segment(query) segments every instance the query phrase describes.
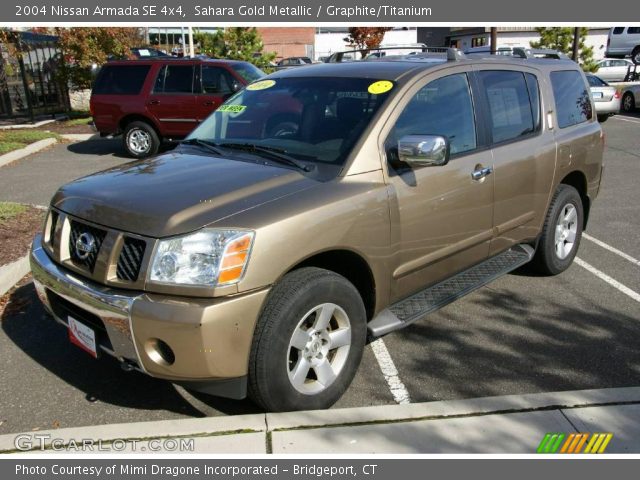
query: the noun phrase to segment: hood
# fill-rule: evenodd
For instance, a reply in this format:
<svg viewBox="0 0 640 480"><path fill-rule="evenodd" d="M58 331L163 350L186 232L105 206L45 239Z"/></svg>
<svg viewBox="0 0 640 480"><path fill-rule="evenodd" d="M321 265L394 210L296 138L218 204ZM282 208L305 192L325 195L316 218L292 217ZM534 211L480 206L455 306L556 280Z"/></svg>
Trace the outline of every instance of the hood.
<svg viewBox="0 0 640 480"><path fill-rule="evenodd" d="M52 199L52 206L77 217L112 228L151 237L162 237L190 232L234 214L314 186L319 183L291 169L209 156L171 152L151 159L136 161L78 179L61 187Z"/></svg>

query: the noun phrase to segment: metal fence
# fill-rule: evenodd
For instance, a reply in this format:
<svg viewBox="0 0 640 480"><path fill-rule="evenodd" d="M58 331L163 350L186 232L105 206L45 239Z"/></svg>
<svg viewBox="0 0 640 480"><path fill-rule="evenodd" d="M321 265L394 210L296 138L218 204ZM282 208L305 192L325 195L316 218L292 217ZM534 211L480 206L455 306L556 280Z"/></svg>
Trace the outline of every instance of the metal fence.
<svg viewBox="0 0 640 480"><path fill-rule="evenodd" d="M1 58L0 65L0 118L24 119L33 122L38 116L51 115L68 110L69 102L68 90L58 74L63 57L57 43L57 37L26 32L11 32L8 36L8 42L0 45Z"/></svg>

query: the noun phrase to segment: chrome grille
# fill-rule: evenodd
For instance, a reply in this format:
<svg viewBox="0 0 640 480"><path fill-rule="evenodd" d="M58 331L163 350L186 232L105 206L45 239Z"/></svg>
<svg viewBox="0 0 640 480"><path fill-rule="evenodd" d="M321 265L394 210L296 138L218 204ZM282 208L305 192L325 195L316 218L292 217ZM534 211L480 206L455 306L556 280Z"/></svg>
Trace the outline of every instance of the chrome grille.
<svg viewBox="0 0 640 480"><path fill-rule="evenodd" d="M76 266L87 269L89 272L93 273L96 261L98 257L102 243L106 234L106 231L72 220L70 222L69 248L70 256L72 261ZM79 237L85 233L91 234L95 241L95 246L84 259L80 257L76 247Z"/></svg>
<svg viewBox="0 0 640 480"><path fill-rule="evenodd" d="M52 249L55 248L55 232L59 215L57 211L53 210L51 210L51 221L50 225L49 234L50 244Z"/></svg>
<svg viewBox="0 0 640 480"><path fill-rule="evenodd" d="M146 242L136 238L125 236L122 249L117 261L117 278L126 281L136 281L138 277L141 268L146 246Z"/></svg>

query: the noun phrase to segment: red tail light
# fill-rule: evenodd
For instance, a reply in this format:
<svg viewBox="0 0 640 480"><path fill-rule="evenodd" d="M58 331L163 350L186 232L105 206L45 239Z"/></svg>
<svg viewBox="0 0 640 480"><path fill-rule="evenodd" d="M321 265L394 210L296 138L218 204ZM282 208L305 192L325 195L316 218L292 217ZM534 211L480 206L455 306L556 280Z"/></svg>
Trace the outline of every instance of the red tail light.
<svg viewBox="0 0 640 480"><path fill-rule="evenodd" d="M89 111L92 117L94 114L94 109L93 102L90 101L89 110Z"/></svg>
<svg viewBox="0 0 640 480"><path fill-rule="evenodd" d="M617 89L614 94L614 98L618 99L621 98L621 95L619 91Z"/></svg>

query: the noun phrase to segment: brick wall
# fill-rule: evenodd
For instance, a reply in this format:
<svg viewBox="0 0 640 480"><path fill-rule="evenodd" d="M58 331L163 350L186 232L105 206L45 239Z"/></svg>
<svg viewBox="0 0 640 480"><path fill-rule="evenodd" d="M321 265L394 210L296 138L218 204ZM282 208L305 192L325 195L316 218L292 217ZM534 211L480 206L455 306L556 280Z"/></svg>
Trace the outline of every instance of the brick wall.
<svg viewBox="0 0 640 480"><path fill-rule="evenodd" d="M265 51L275 51L277 55L276 60L293 56L307 56L306 45L314 46L315 36L315 27L258 27L257 29L261 35Z"/></svg>

